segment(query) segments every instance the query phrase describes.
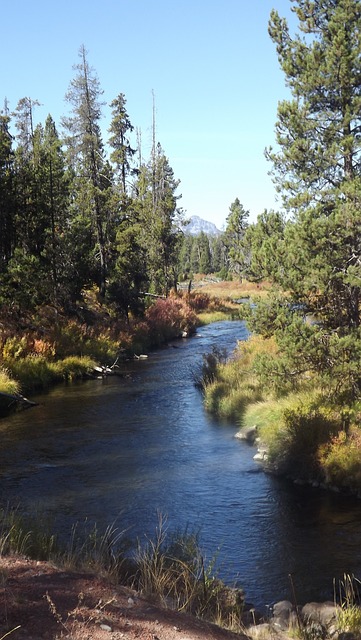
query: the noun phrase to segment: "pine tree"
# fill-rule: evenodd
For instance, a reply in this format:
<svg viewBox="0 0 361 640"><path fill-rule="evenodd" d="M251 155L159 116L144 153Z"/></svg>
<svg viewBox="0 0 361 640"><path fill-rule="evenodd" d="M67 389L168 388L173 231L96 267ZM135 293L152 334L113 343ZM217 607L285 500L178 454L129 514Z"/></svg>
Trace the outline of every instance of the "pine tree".
<svg viewBox="0 0 361 640"><path fill-rule="evenodd" d="M146 247L147 255L147 267L152 290L158 294L168 295L172 287L176 287L178 278L178 261L182 238L181 228L183 220L183 211L177 207L177 202L180 196L175 194L180 182L175 179L173 170L160 144L157 144L147 165L143 165L140 170L137 182L137 199L136 206L142 227L142 246Z"/></svg>
<svg viewBox="0 0 361 640"><path fill-rule="evenodd" d="M104 297L106 290L107 264L109 245L107 235L107 225L109 213L108 204L108 196L112 186L106 173L104 151L100 127L100 122L103 104L101 100L102 92L97 76L89 65L85 48L82 46L79 51L80 63L75 66L77 74L71 83L66 97L68 102L72 105L72 116L63 119L63 124L68 133L66 140L70 162L75 176L75 189L78 207L78 215L88 218L95 236L93 251L99 265L97 277L100 295Z"/></svg>
<svg viewBox="0 0 361 640"><path fill-rule="evenodd" d="M199 235L198 239L199 251L200 256L199 259L199 269L200 273L207 274L211 273L211 254L210 250L209 239L207 235L202 231Z"/></svg>
<svg viewBox="0 0 361 640"><path fill-rule="evenodd" d="M238 198L236 198L234 202L230 205L229 214L226 220L226 229L223 235L223 242L227 248L229 263L229 270L241 277L245 270L248 259L245 251L244 240L245 232L248 226L249 211L246 211Z"/></svg>
<svg viewBox="0 0 361 640"><path fill-rule="evenodd" d="M131 163L136 151L131 146L129 136L134 129L132 125L126 109L126 100L124 94L120 93L111 103L112 111L112 119L109 131L112 134L109 140L109 144L113 150L109 159L116 165L116 172L119 176L119 183L124 197L129 190L127 182L130 174L132 173Z"/></svg>
<svg viewBox="0 0 361 640"><path fill-rule="evenodd" d="M247 235L251 245L253 264L264 265L263 274L269 277L287 293L259 306L254 314L253 327L265 333L274 333L287 364L288 375L297 375L310 370L321 372L335 390L354 395L361 391L361 377L357 363L361 343L360 320L361 280L361 6L358 0L297 0L293 9L299 20L299 33L291 37L287 22L273 10L269 28L292 98L279 103L276 136L278 149L266 152L273 165L273 176L286 208L292 215L286 223L267 212ZM316 324L304 323L304 317L309 313L318 319ZM277 233L272 237L267 232L272 224Z"/></svg>
<svg viewBox="0 0 361 640"><path fill-rule="evenodd" d="M292 99L282 101L278 108L278 121L276 127L276 141L280 149L276 151L269 150L268 156L273 162L276 185L283 195L286 207L297 209L318 203L333 209L336 203L335 189L339 198L348 195L348 184L359 176L361 167L360 140L361 98L360 92L361 74L361 40L360 36L361 8L359 0L297 0L293 9L298 18L301 35L291 37L286 20L281 18L276 11L272 11L269 29L270 36L276 45L279 61L292 95Z"/></svg>
<svg viewBox="0 0 361 640"><path fill-rule="evenodd" d="M14 217L16 208L16 203L14 183L14 164L13 139L10 130L10 117L6 104L4 111L0 113L0 273L4 271L13 253L15 241Z"/></svg>

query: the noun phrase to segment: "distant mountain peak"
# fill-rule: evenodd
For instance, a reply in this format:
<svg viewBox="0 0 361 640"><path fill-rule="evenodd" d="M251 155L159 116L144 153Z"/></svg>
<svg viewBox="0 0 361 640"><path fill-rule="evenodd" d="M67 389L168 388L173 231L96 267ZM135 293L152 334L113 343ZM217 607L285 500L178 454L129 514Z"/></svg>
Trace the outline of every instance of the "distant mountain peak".
<svg viewBox="0 0 361 640"><path fill-rule="evenodd" d="M211 222L205 220L196 215L194 215L189 218L189 223L183 226L184 233L191 235L197 235L203 232L208 235L216 236L221 234L221 231Z"/></svg>

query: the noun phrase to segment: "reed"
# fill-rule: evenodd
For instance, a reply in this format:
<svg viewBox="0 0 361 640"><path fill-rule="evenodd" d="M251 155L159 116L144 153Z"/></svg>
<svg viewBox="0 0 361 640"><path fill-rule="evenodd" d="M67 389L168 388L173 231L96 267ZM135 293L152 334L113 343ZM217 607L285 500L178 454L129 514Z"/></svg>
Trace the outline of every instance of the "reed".
<svg viewBox="0 0 361 640"><path fill-rule="evenodd" d="M339 633L357 635L358 637L361 633L361 601L360 594L361 582L354 575L344 574L343 579L338 582L338 590L334 582L334 594L335 606L337 606L337 625Z"/></svg>
<svg viewBox="0 0 361 640"><path fill-rule="evenodd" d="M164 606L191 613L197 616L217 623L223 626L234 625L237 618L239 626L243 607L243 597L229 589L217 578L214 571L216 560L206 563L199 547L197 534L186 532L168 536L166 519L160 514L155 536L147 540L145 545L139 544L136 556L137 574L136 588L140 589L143 594L149 598L153 598Z"/></svg>

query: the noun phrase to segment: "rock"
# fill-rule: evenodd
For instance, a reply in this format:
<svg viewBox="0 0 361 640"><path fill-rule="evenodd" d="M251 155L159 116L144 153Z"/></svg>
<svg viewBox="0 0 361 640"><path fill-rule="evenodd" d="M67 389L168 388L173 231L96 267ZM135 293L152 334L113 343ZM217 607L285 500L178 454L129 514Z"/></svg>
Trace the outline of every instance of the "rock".
<svg viewBox="0 0 361 640"><path fill-rule="evenodd" d="M323 627L327 628L333 623L334 623L337 617L337 606L332 602L326 602L320 603L312 602L303 606L301 612L302 616L306 623L311 622L320 623Z"/></svg>
<svg viewBox="0 0 361 640"><path fill-rule="evenodd" d="M273 607L273 613L272 624L281 629L284 630L288 629L290 625L297 624L297 616L294 607L290 601L285 600L276 603Z"/></svg>
<svg viewBox="0 0 361 640"><path fill-rule="evenodd" d="M257 436L257 426L253 426L249 427L245 427L235 434L235 437L239 439L246 440L249 444L254 444Z"/></svg>
<svg viewBox="0 0 361 640"><path fill-rule="evenodd" d="M266 449L264 448L259 448L257 452L253 457L253 460L262 462L267 461L268 457L268 453Z"/></svg>

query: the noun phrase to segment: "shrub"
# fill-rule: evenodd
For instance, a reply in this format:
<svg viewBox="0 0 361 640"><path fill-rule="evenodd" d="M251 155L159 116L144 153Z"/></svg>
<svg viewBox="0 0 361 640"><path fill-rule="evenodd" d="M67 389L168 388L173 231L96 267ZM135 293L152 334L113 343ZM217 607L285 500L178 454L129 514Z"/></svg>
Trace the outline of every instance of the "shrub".
<svg viewBox="0 0 361 640"><path fill-rule="evenodd" d="M16 335L6 338L2 348L2 356L5 361L16 359L23 357L29 352L29 340L28 336L24 335L20 337Z"/></svg>
<svg viewBox="0 0 361 640"><path fill-rule="evenodd" d="M190 293L187 297L187 302L189 306L193 311L198 312L203 311L210 308L211 304L211 298L209 294L198 291Z"/></svg>
<svg viewBox="0 0 361 640"><path fill-rule="evenodd" d="M56 347L56 353L59 358L63 358L72 355L81 355L83 352L88 333L87 325L78 322L74 320L69 320L68 322L57 327L54 336Z"/></svg>
<svg viewBox="0 0 361 640"><path fill-rule="evenodd" d="M165 299L159 299L147 309L145 319L149 328L149 334L154 346L161 344L170 339L177 337L184 331L191 334L194 331L197 324L197 319L195 314L184 299L172 296Z"/></svg>
<svg viewBox="0 0 361 640"><path fill-rule="evenodd" d="M360 456L361 448L361 433L359 428L353 426L348 431L342 430L332 437L331 441L320 448L319 455L319 460L324 472L326 482L332 485L348 487L357 492L361 492L361 460Z"/></svg>
<svg viewBox="0 0 361 640"><path fill-rule="evenodd" d="M112 338L109 332L103 332L97 335L92 334L84 341L82 353L83 356L87 356L105 365L109 365L113 363L119 353L121 341Z"/></svg>

